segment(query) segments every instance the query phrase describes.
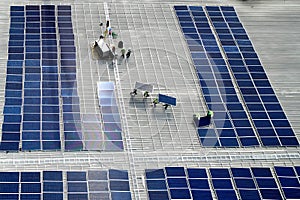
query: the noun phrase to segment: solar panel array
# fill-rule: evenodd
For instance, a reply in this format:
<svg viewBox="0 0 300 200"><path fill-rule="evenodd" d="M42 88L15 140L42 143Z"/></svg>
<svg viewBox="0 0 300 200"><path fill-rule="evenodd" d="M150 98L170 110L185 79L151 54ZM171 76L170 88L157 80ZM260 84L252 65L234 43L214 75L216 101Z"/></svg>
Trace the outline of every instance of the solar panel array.
<svg viewBox="0 0 300 200"><path fill-rule="evenodd" d="M298 170L299 173L299 167L280 167L268 168L262 167L240 168L195 168L173 167L166 167L162 169L148 169L145 171L148 194L150 200L189 199L228 199L232 200L237 199L250 200L269 199L288 199L286 198L296 199L300 199L299 186L299 174L294 173ZM282 172L279 176L278 170ZM272 173L276 170L276 174ZM285 179L282 179L282 175Z"/></svg>
<svg viewBox="0 0 300 200"><path fill-rule="evenodd" d="M200 141L203 146L225 146L229 147L246 146L295 146L299 145L294 133L280 105L256 54L251 42L241 24L233 7L225 7L209 6L205 7L197 6L174 6L176 14L190 51L208 109L214 111L213 125L209 127L197 129ZM241 98L237 95L239 93L243 94ZM225 60L223 54L227 56Z"/></svg>
<svg viewBox="0 0 300 200"><path fill-rule="evenodd" d="M120 199L131 200L131 194L130 192L128 175L127 171L109 169L111 170L93 171L66 171L68 172L56 171L30 172L0 172L0 199L13 200L21 199L40 200L40 199L47 200L64 200L64 193L67 193L67 200L85 200L93 200L97 199L116 200ZM63 181L63 174L67 173L67 180ZM64 191L64 186L65 182L67 186L67 191Z"/></svg>
<svg viewBox="0 0 300 200"><path fill-rule="evenodd" d="M104 130L101 129L101 120L100 113L86 114L81 114L80 109L80 101L77 90L76 63L76 52L72 22L71 6L67 5L28 5L24 6L11 6L10 14L11 18L10 27L10 33L8 47L8 55L6 85L5 91L4 120L2 127L2 141L0 146L0 150L12 151L25 150L59 150L62 148L61 133L63 133L64 150L72 151L77 150L123 150L123 146L117 104L110 106L113 112L102 116L111 123L104 123ZM103 107L102 112L106 112L108 107ZM118 120L118 123L112 123L111 119ZM63 128L59 127L62 122Z"/></svg>
<svg viewBox="0 0 300 200"><path fill-rule="evenodd" d="M263 145L268 146L294 146L299 144L276 96L265 72L246 32L239 20L233 7L219 7L214 6L210 7L206 7L209 16L217 33L218 37L222 44L228 62L243 96L244 101L247 107ZM221 32L218 32L217 28L221 28Z"/></svg>

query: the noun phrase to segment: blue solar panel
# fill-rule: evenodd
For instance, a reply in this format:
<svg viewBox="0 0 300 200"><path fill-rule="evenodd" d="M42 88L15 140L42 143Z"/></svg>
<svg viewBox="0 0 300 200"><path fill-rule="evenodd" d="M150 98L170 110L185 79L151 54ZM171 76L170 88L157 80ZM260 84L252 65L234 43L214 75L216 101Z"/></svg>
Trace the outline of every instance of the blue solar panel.
<svg viewBox="0 0 300 200"><path fill-rule="evenodd" d="M214 168L210 169L210 171L212 178L229 178L230 176L228 169L212 169Z"/></svg>
<svg viewBox="0 0 300 200"><path fill-rule="evenodd" d="M187 184L186 178L169 178L167 179L168 185L171 188L184 188L188 187Z"/></svg>
<svg viewBox="0 0 300 200"><path fill-rule="evenodd" d="M131 190L129 188L129 181L122 181L110 180L110 190L115 191L127 191Z"/></svg>
<svg viewBox="0 0 300 200"><path fill-rule="evenodd" d="M0 182L19 182L19 173L17 172L0 172Z"/></svg>
<svg viewBox="0 0 300 200"><path fill-rule="evenodd" d="M146 171L146 178L149 179L164 179L165 177L164 171L161 169L155 169L151 170L153 169L149 169L147 170Z"/></svg>
<svg viewBox="0 0 300 200"><path fill-rule="evenodd" d="M43 200L54 200L52 199L59 200L63 200L63 194L61 193L44 193L43 196Z"/></svg>
<svg viewBox="0 0 300 200"><path fill-rule="evenodd" d="M190 198L190 193L188 189L170 189L170 193L171 199L190 199L191 197Z"/></svg>
<svg viewBox="0 0 300 200"><path fill-rule="evenodd" d="M21 192L24 193L41 193L41 184L39 183L22 183L21 186Z"/></svg>
<svg viewBox="0 0 300 200"><path fill-rule="evenodd" d="M85 194L74 194L70 193L72 194L68 194L68 200L80 200L78 199L83 200L90 200L88 198L88 194L87 193Z"/></svg>
<svg viewBox="0 0 300 200"><path fill-rule="evenodd" d="M261 198L258 191L256 190L240 189L239 191L240 195L243 200L260 200Z"/></svg>
<svg viewBox="0 0 300 200"><path fill-rule="evenodd" d="M147 180L147 184L148 190L161 190L165 189L165 190L167 189L165 180Z"/></svg>
<svg viewBox="0 0 300 200"><path fill-rule="evenodd" d="M208 189L208 190L210 189L209 185L208 180L204 179L189 179L189 184L191 189Z"/></svg>
<svg viewBox="0 0 300 200"><path fill-rule="evenodd" d="M152 200L158 200L156 199L165 200L169 200L168 193L167 191L148 191L149 199Z"/></svg>
<svg viewBox="0 0 300 200"><path fill-rule="evenodd" d="M213 199L210 191L200 190L192 190L192 195L193 199L202 199L211 200Z"/></svg>
<svg viewBox="0 0 300 200"><path fill-rule="evenodd" d="M235 183L237 188L256 188L255 184L253 180L254 179L248 179L242 178L244 179L238 178L240 179L235 179Z"/></svg>
<svg viewBox="0 0 300 200"><path fill-rule="evenodd" d="M237 197L235 191L231 190L216 190L216 192L218 199L226 199L235 200L235 199L237 200Z"/></svg>
<svg viewBox="0 0 300 200"><path fill-rule="evenodd" d="M166 175L169 177L175 176L173 177L180 176L185 176L183 177L187 176L185 174L184 168L182 167L167 167L165 168L166 172Z"/></svg>
<svg viewBox="0 0 300 200"><path fill-rule="evenodd" d="M85 182L68 182L68 191L69 193L76 192L87 192L87 183Z"/></svg>
<svg viewBox="0 0 300 200"><path fill-rule="evenodd" d="M44 182L43 185L43 191L46 192L63 192L63 182Z"/></svg>

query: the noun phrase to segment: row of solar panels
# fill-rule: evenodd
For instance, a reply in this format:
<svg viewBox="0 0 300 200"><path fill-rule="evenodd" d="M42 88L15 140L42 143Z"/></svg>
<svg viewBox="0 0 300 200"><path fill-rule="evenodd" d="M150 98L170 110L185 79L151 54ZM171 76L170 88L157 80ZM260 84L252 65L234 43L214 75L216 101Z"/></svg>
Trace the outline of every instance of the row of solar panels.
<svg viewBox="0 0 300 200"><path fill-rule="evenodd" d="M80 111L80 102L77 90L76 63L76 48L74 42L74 36L72 27L71 6L37 5L28 5L26 6L11 6L11 15L10 34L8 48L8 55L6 85L5 93L4 120L2 127L2 140L0 149L7 151L11 150L16 151L20 149L25 150L60 150L62 145L67 150L123 150L123 146L121 132L112 131L103 133L100 120L96 115L82 114ZM62 132L60 125L61 118L63 122L64 145L61 144L60 132ZM103 128L110 130L114 128L109 124ZM61 49L58 55L58 46Z"/></svg>
<svg viewBox="0 0 300 200"><path fill-rule="evenodd" d="M72 200L93 200L97 199L114 200L130 200L131 196L128 176L128 172L126 171L110 169L111 170L91 171L66 171L68 172L56 171L30 172L0 172L0 199L11 200L23 200L27 199L34 200L61 200L65 199ZM66 173L66 180L63 180L63 174ZM64 185L66 185L66 191L64 191Z"/></svg>
<svg viewBox="0 0 300 200"><path fill-rule="evenodd" d="M198 6L175 6L175 10L184 35L191 53L202 90L208 109L213 110L215 114L213 122L214 128L199 128L198 133L202 146L227 146L231 147L242 146L299 146L298 141L272 88L269 81L249 38L238 17L233 7L228 7L208 6L204 7ZM236 84L239 88L234 88ZM241 97L237 94L240 93Z"/></svg>
<svg viewBox="0 0 300 200"><path fill-rule="evenodd" d="M237 199L248 200L271 199L300 199L300 167L295 167L277 166L273 168L260 167L242 168L195 168L173 167L166 167L162 169L149 169L145 170L147 191L150 200L191 199L197 200L222 199L228 199L232 200ZM64 192L68 199L98 199L127 200L131 199L128 171L109 169L111 170L71 171L64 172L60 171L26 172L0 172L0 199L58 199L64 199ZM66 173L66 180L63 180L63 173ZM64 191L64 183L66 185L67 191Z"/></svg>
<svg viewBox="0 0 300 200"><path fill-rule="evenodd" d="M278 167L280 166L272 168L253 167L249 168L208 168L210 169L201 168L166 167L162 169L150 169L146 170L146 179L149 198L151 200L190 199L199 200L219 199L221 200L228 199L232 200L236 199L249 200L272 199L300 199L300 167Z"/></svg>

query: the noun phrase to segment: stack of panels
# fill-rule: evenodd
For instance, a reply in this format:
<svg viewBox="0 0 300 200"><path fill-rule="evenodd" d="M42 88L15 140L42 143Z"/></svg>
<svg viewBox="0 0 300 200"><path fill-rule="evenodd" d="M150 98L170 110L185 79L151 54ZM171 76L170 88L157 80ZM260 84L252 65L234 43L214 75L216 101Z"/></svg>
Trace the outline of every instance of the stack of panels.
<svg viewBox="0 0 300 200"><path fill-rule="evenodd" d="M208 21L202 7L196 6L174 6L183 32L190 50L200 82L206 103L209 109L214 111L214 128L199 128L198 132L200 140L203 146L227 146L231 147L240 146L255 146L259 144L245 111L240 101L239 100L226 65L216 40L212 32Z"/></svg>
<svg viewBox="0 0 300 200"><path fill-rule="evenodd" d="M79 97L77 91L76 68L76 50L74 42L74 37L72 25L71 10L71 6L64 6L60 5L62 6L58 6L58 14L57 16L59 32L60 59L60 69L61 91L63 111L64 134L65 136L65 150L79 150L84 149L82 139L82 128L80 112Z"/></svg>
<svg viewBox="0 0 300 200"><path fill-rule="evenodd" d="M299 144L282 108L273 90L266 74L255 51L251 42L242 24L241 24L233 7L225 7L207 6L206 10L220 41L227 58L230 67L234 75L243 97L245 103L259 135L263 145L268 146L298 146Z"/></svg>
<svg viewBox="0 0 300 200"><path fill-rule="evenodd" d="M103 130L106 138L104 148L104 150L123 150L122 133L121 123L120 116L119 112L115 95L115 90L114 83L112 82L98 82L97 84L98 94L99 104L102 116L103 124Z"/></svg>
<svg viewBox="0 0 300 200"><path fill-rule="evenodd" d="M282 189L285 196L285 199L299 199L300 197L300 167L275 167L275 171Z"/></svg>
<svg viewBox="0 0 300 200"><path fill-rule="evenodd" d="M6 77L5 100L4 111L3 110L4 117L4 121L2 125L2 140L0 148L2 150L19 150L20 137L21 123L22 117L21 113L22 103L23 77L24 53L24 33L25 21L24 6L12 6L10 10L11 19L10 26L8 48L7 74Z"/></svg>
<svg viewBox="0 0 300 200"><path fill-rule="evenodd" d="M146 181L149 198L150 200L189 199L206 199L204 200L213 199L213 195L218 199L228 199L232 200L237 199L249 200L270 199L284 199L288 198L295 199L299 199L300 195L299 190L299 167L274 167L278 177L273 176L271 168L210 168L208 169L196 168L170 167L166 167L163 169L150 169L146 170ZM280 187L276 178L280 181L282 187ZM281 193L282 190L286 196Z"/></svg>

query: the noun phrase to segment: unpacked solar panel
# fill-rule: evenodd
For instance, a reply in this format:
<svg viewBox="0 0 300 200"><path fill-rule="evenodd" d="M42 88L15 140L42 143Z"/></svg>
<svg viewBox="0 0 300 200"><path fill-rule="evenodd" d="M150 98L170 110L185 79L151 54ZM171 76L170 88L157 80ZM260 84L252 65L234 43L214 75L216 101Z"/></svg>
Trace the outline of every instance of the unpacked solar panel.
<svg viewBox="0 0 300 200"><path fill-rule="evenodd" d="M113 82L98 82L97 85L97 90L101 115L101 116L103 123L103 128L106 140L104 143L104 149L109 150L118 151L123 149L123 144L121 136L122 131L120 114L119 112L115 94L115 86Z"/></svg>

